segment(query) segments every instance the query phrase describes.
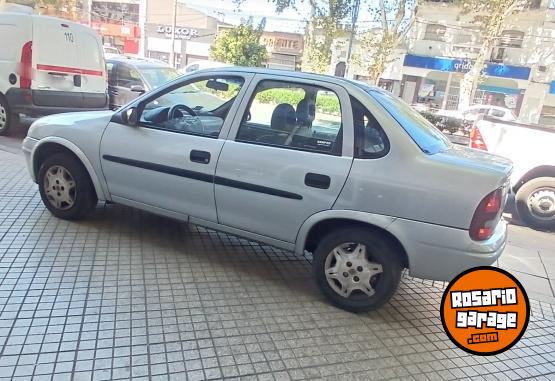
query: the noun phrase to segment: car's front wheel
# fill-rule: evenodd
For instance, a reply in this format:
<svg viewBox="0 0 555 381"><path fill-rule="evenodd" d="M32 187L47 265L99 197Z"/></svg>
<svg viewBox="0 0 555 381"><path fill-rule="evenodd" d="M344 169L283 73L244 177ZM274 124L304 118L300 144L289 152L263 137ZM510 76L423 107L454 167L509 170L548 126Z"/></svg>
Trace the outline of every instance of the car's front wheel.
<svg viewBox="0 0 555 381"><path fill-rule="evenodd" d="M5 98L0 94L0 135L7 135L9 131L12 126L19 123L19 115L11 113L10 108Z"/></svg>
<svg viewBox="0 0 555 381"><path fill-rule="evenodd" d="M555 178L551 177L540 177L529 181L523 185L518 191L515 197L516 205L519 216L532 227L543 230L548 229L555 229Z"/></svg>
<svg viewBox="0 0 555 381"><path fill-rule="evenodd" d="M38 178L39 190L44 204L52 214L59 218L71 220L81 218L87 215L97 205L97 197L95 191L88 174L84 167L76 158L69 154L65 153L59 153L47 158L42 164L39 171Z"/></svg>
<svg viewBox="0 0 555 381"><path fill-rule="evenodd" d="M377 309L387 302L394 294L399 284L403 267L399 254L390 240L377 232L357 227L338 229L324 237L314 252L313 269L316 279L321 290L335 305L343 309L355 312L367 311Z"/></svg>

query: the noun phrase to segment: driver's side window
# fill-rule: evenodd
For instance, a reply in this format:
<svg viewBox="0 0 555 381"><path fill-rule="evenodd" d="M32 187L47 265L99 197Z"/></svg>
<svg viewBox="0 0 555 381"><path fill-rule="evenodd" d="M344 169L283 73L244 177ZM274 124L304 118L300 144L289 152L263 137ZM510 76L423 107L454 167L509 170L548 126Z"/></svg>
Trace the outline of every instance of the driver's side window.
<svg viewBox="0 0 555 381"><path fill-rule="evenodd" d="M198 79L165 93L146 104L141 116L141 126L188 134L207 136L217 138L227 116L244 82L243 78L239 77L222 76Z"/></svg>

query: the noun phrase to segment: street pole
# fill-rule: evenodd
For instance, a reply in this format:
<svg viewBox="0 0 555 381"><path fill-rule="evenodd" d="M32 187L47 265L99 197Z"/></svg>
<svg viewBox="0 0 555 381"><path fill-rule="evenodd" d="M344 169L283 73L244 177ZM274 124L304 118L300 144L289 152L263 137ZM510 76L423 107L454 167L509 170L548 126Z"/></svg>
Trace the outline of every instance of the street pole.
<svg viewBox="0 0 555 381"><path fill-rule="evenodd" d="M140 0L139 7L139 27L140 31L139 50L139 56L148 57L148 51L147 42L146 29L148 9L148 0Z"/></svg>
<svg viewBox="0 0 555 381"><path fill-rule="evenodd" d="M358 20L360 10L361 2L360 0L355 0L355 2L352 13L351 32L349 42L346 62L346 66L345 75L347 75L349 70L352 52L354 41L356 37L356 24Z"/></svg>
<svg viewBox="0 0 555 381"><path fill-rule="evenodd" d="M178 0L174 0L173 11L172 23L171 42L170 55L169 62L171 66L175 68L175 32L176 28L177 10Z"/></svg>

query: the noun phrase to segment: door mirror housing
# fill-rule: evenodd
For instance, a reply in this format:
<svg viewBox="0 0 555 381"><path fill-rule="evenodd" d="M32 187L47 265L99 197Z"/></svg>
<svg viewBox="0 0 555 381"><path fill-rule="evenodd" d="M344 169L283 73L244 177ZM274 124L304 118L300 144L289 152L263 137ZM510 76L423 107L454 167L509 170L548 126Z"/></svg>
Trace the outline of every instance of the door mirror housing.
<svg viewBox="0 0 555 381"><path fill-rule="evenodd" d="M132 85L130 89L132 92L136 92L142 94L146 92L145 88L141 85Z"/></svg>
<svg viewBox="0 0 555 381"><path fill-rule="evenodd" d="M138 112L137 108L135 107L130 107L122 112L121 116L123 121L126 125L133 126L137 126L139 121Z"/></svg>

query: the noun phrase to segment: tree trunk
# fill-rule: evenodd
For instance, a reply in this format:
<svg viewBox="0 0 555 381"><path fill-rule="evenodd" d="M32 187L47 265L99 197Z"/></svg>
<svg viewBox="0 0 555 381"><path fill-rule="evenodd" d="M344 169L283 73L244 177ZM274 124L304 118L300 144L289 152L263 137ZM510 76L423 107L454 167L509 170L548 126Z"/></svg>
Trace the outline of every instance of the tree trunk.
<svg viewBox="0 0 555 381"><path fill-rule="evenodd" d="M490 57L493 43L489 38L482 46L478 55L470 71L465 74L460 84L459 102L458 109L463 110L467 109L472 104L474 96L486 62L486 59Z"/></svg>

